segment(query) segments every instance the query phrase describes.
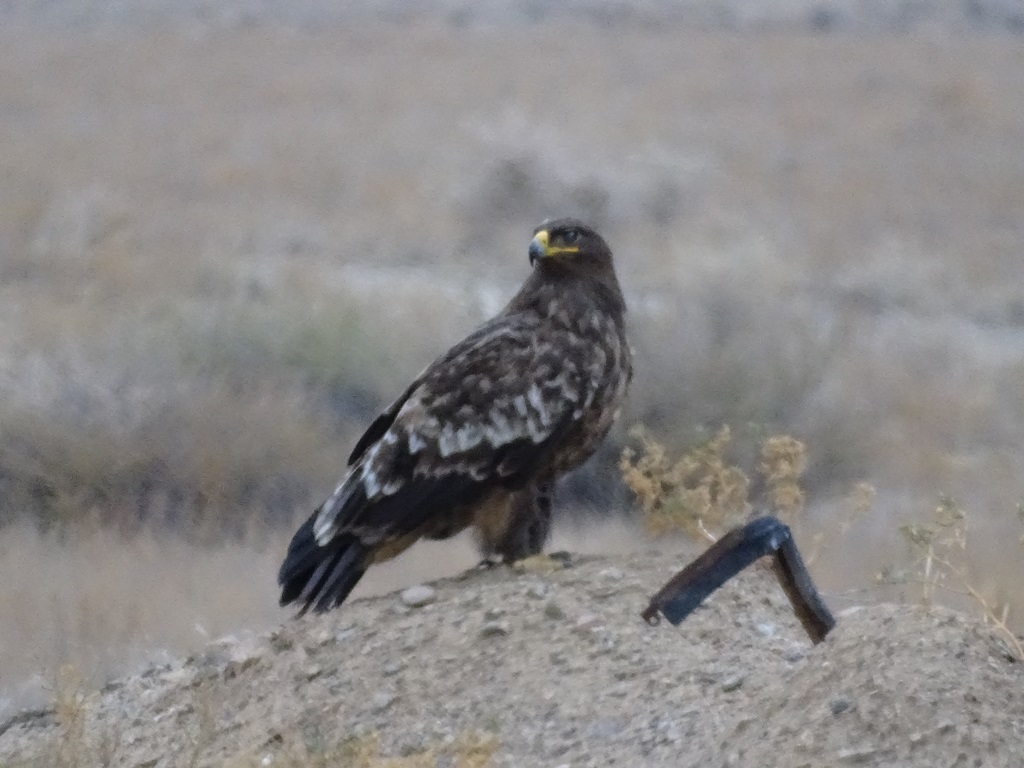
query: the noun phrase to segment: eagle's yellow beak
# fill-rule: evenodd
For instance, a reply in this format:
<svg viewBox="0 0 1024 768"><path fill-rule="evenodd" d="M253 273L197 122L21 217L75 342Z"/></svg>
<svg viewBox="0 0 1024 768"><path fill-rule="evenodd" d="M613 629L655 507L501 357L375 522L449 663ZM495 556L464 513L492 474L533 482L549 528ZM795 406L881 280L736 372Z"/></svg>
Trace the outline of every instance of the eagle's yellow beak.
<svg viewBox="0 0 1024 768"><path fill-rule="evenodd" d="M531 266L538 260L544 257L548 254L549 246L549 234L547 230L540 230L534 237L530 244L528 253Z"/></svg>

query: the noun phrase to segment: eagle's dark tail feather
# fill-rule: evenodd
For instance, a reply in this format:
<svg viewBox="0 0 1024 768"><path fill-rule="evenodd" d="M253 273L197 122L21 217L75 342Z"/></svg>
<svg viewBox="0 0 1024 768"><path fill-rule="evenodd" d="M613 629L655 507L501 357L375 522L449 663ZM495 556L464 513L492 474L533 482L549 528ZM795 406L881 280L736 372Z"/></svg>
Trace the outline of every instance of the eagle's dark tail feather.
<svg viewBox="0 0 1024 768"><path fill-rule="evenodd" d="M287 554L278 574L278 582L282 590L280 600L282 606L294 603L300 603L300 616L312 607L315 612L322 613L341 604L347 597L366 571L368 548L351 534L341 534L326 546L318 545L313 533L314 514L298 529L289 546Z"/></svg>

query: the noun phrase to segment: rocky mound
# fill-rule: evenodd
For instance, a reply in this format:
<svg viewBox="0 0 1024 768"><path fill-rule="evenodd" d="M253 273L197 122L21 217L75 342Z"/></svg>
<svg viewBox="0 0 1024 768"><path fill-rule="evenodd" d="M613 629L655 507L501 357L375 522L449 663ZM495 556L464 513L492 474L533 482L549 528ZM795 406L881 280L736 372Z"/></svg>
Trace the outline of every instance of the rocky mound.
<svg viewBox="0 0 1024 768"><path fill-rule="evenodd" d="M827 642L812 648L768 569L757 566L721 590L679 628L647 625L638 617L648 598L687 558L650 553L616 558L585 558L569 570L546 573L500 569L469 574L383 597L358 600L328 616L297 619L266 636L225 638L178 664L153 668L88 695L72 690L58 691L55 709L26 713L0 726L0 765L217 766L436 766L821 766L1021 766L1024 762L1024 664L1013 662L1000 641L976 621L946 610L887 605L847 609Z"/></svg>

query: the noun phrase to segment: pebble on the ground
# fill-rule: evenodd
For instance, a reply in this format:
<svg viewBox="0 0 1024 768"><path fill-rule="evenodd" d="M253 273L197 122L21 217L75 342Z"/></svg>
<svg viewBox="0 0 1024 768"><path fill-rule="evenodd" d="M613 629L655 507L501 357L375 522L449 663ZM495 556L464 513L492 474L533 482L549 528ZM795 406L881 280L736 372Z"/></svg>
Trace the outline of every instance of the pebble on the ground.
<svg viewBox="0 0 1024 768"><path fill-rule="evenodd" d="M402 604L408 607L421 607L433 603L437 597L435 588L425 585L416 585L406 589L401 593L400 598Z"/></svg>

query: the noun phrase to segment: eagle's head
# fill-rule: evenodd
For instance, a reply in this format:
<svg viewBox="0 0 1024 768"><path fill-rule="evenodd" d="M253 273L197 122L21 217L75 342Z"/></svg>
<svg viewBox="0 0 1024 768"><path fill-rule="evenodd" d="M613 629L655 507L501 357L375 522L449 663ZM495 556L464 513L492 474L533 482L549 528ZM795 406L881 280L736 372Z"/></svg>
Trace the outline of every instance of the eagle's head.
<svg viewBox="0 0 1024 768"><path fill-rule="evenodd" d="M530 307L546 315L561 313L578 319L588 314L596 303L599 308L615 317L617 325L621 326L625 310L625 304L614 268L611 250L605 241L593 228L571 217L547 220L536 229L529 247L529 257L533 270L523 287L509 305L508 312Z"/></svg>
<svg viewBox="0 0 1024 768"><path fill-rule="evenodd" d="M573 271L597 270L610 268L612 257L610 249L604 240L593 228L578 220L570 218L551 219L538 226L529 247L529 257L531 266L546 268L554 267L569 268Z"/></svg>

